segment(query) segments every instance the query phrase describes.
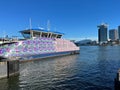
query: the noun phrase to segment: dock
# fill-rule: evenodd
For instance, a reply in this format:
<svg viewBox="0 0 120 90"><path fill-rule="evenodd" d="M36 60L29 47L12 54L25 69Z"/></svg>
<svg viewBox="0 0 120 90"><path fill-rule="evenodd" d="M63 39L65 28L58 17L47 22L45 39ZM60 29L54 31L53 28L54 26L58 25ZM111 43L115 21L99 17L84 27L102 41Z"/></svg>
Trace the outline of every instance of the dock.
<svg viewBox="0 0 120 90"><path fill-rule="evenodd" d="M19 74L19 60L7 60L3 62L0 62L0 79L5 78L9 78L11 76L15 76Z"/></svg>

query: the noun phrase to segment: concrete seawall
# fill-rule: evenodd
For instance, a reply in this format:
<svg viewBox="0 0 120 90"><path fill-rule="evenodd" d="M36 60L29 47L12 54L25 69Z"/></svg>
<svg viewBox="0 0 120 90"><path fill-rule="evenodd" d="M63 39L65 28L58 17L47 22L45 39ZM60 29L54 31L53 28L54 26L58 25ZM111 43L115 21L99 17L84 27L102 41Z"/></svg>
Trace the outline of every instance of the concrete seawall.
<svg viewBox="0 0 120 90"><path fill-rule="evenodd" d="M7 62L0 62L0 78L4 78L7 77Z"/></svg>
<svg viewBox="0 0 120 90"><path fill-rule="evenodd" d="M19 60L7 60L9 61L1 62L0 63L0 79L3 78L9 78L10 76L14 76L19 74Z"/></svg>

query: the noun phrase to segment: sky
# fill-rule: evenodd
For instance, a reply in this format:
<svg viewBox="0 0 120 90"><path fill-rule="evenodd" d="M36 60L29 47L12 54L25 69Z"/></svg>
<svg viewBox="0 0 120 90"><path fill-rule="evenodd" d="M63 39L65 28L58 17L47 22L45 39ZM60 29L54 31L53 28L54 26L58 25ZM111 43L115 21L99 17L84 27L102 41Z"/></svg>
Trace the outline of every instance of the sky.
<svg viewBox="0 0 120 90"><path fill-rule="evenodd" d="M32 28L36 28L41 27L47 29L47 22L49 19L50 23L50 30L53 31L58 31L64 33L64 38L69 39L73 39L77 40L88 39L97 40L98 36L98 30L97 25L99 25L102 23L107 23L109 26L108 30L109 29L117 29L117 28L120 24L120 0L0 0L0 37L7 35L10 37L13 36L21 36L19 32L19 31L27 29L30 27L29 20L31 17L32 24Z"/></svg>

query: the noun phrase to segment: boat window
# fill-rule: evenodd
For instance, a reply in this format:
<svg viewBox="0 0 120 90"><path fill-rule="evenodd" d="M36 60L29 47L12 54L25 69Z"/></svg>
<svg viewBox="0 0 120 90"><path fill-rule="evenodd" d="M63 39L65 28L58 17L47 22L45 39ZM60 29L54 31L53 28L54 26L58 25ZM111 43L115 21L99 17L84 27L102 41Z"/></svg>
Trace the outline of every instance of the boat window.
<svg viewBox="0 0 120 90"><path fill-rule="evenodd" d="M26 37L27 39L31 37L30 33L22 33L25 39Z"/></svg>

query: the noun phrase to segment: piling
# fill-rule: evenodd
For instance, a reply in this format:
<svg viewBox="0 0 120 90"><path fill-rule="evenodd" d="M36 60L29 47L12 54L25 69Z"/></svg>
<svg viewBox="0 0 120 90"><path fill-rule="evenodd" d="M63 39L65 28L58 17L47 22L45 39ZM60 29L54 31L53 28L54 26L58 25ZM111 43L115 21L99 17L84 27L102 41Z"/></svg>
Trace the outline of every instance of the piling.
<svg viewBox="0 0 120 90"><path fill-rule="evenodd" d="M117 73L117 75L114 82L115 84L114 83L115 90L120 90L120 68Z"/></svg>

